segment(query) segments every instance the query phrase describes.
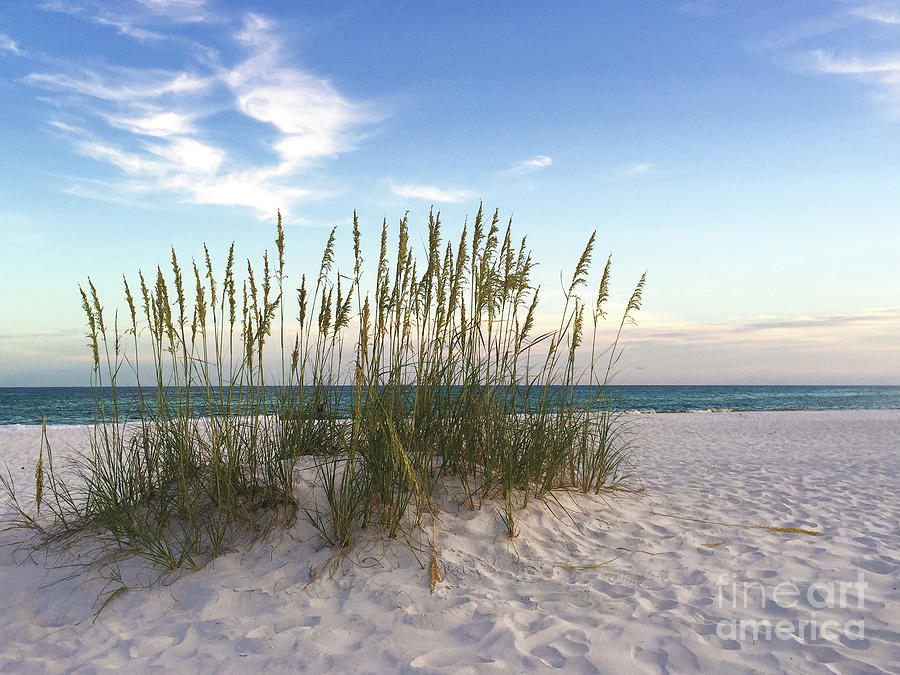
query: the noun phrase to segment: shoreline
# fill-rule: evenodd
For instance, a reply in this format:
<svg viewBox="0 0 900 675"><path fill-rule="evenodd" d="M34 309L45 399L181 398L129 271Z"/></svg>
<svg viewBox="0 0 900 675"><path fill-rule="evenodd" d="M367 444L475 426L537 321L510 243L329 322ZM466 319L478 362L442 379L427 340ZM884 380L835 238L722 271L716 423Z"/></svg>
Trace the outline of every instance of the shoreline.
<svg viewBox="0 0 900 675"><path fill-rule="evenodd" d="M774 413L839 413L896 412L900 411L900 407L883 407L879 408L783 408L761 409L712 408L704 409L661 409L657 410L639 409L628 409L616 410L613 412L626 416L662 415L706 414L751 414ZM69 428L78 427L93 428L94 423L75 423L67 422L55 423L48 419L46 423L48 428ZM39 429L43 426L40 423L0 422L0 429L11 427L31 427ZM140 422L140 418L124 418L119 420L118 425L128 425ZM208 415L186 418L192 421L201 421L208 419ZM334 417L338 421L352 421L352 417ZM272 419L279 419L273 415L269 415ZM117 423L110 421L106 423L112 425Z"/></svg>
<svg viewBox="0 0 900 675"><path fill-rule="evenodd" d="M617 413L649 413L781 411L900 409L900 386L868 385L630 385L609 384L607 390L609 407ZM90 387L72 388L0 388L0 427L12 424L40 424L43 416L51 426L63 424L91 424L94 419L96 391ZM338 416L352 416L354 388L343 385L337 385L329 389L328 413ZM118 387L118 406L121 419L138 419L141 403L136 387ZM597 389L581 385L571 389L575 405L587 405L590 392ZM204 394L192 402L192 416L205 417L208 412L203 387L194 390ZM266 395L267 406L277 413L280 387L273 385L265 390L273 395ZM520 388L519 410L525 411L534 401ZM144 391L146 403L153 407L148 395L155 401L156 389ZM178 392L172 388L165 390L174 396ZM107 389L103 399L111 403Z"/></svg>

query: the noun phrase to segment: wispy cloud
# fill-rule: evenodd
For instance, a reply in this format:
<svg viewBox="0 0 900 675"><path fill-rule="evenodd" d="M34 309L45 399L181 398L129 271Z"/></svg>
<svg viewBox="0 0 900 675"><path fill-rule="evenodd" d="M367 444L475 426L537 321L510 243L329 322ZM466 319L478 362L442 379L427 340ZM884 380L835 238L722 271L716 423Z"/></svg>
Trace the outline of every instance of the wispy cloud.
<svg viewBox="0 0 900 675"><path fill-rule="evenodd" d="M137 2L151 12L182 23L194 23L204 21L211 17L206 0L137 0Z"/></svg>
<svg viewBox="0 0 900 675"><path fill-rule="evenodd" d="M122 189L121 185L115 185L101 181L87 181L83 179L79 180L64 188L63 193L73 196L132 208L147 208L148 204L142 201L137 197L131 197Z"/></svg>
<svg viewBox="0 0 900 675"><path fill-rule="evenodd" d="M642 322L641 330L634 333L630 338L636 341L646 340L688 343L712 341L730 343L750 341L757 342L779 342L787 340L818 343L824 340L842 340L848 335L858 335L866 331L872 338L878 335L893 335L900 327L900 308L882 308L867 310L852 314L787 317L767 317L711 323L694 323Z"/></svg>
<svg viewBox="0 0 900 675"><path fill-rule="evenodd" d="M166 111L162 112L149 112L145 114L136 116L123 116L111 115L106 117L107 121L113 126L138 134L149 136L161 136L161 137L190 134L195 132L193 121L195 116L184 112Z"/></svg>
<svg viewBox="0 0 900 675"><path fill-rule="evenodd" d="M779 55L786 50L794 49L801 44L809 44L813 41L825 39L830 35L854 26L860 23L862 19L843 9L834 10L826 5L822 5L828 8L822 14L807 16L801 19L787 22L777 21L774 27L769 30L765 36L752 38L748 43L748 47L753 51Z"/></svg>
<svg viewBox="0 0 900 675"><path fill-rule="evenodd" d="M282 160L277 173L286 173L311 160L322 157L333 157L354 147L356 140L351 131L359 125L375 121L379 116L373 107L352 102L345 98L327 81L300 70L283 65L281 61L283 46L275 35L273 22L257 14L249 14L236 39L250 50L250 58L224 74L224 80L235 96L239 110L247 116L274 126L282 134L272 146Z"/></svg>
<svg viewBox="0 0 900 675"><path fill-rule="evenodd" d="M552 165L552 158L545 155L538 155L533 158L515 163L504 172L510 175L519 175L535 171Z"/></svg>
<svg viewBox="0 0 900 675"><path fill-rule="evenodd" d="M620 168L615 172L615 176L619 178L632 178L637 177L651 173L655 168L655 164L648 162L637 162Z"/></svg>
<svg viewBox="0 0 900 675"><path fill-rule="evenodd" d="M875 99L886 107L890 113L900 116L900 50L890 50L898 45L900 37L900 3L896 0L878 0L866 2L844 0L835 4L823 3L821 12L792 22L780 23L765 37L750 41L751 48L788 70L801 73L851 78L868 85Z"/></svg>
<svg viewBox="0 0 900 675"><path fill-rule="evenodd" d="M207 0L135 0L127 5L109 3L104 0L46 0L40 5L43 10L81 17L96 23L116 27L120 33L140 39L150 38L163 38L162 34L146 30L147 25L163 25L194 24L204 22L217 22L220 18L210 10Z"/></svg>
<svg viewBox="0 0 900 675"><path fill-rule="evenodd" d="M852 383L877 382L894 383L900 380L900 361L896 357L896 337L900 331L900 307L863 309L853 313L816 315L739 317L718 321L683 321L645 309L637 316L637 326L627 330L620 344L626 348L616 380L620 383L683 383L706 384L729 381L738 384L770 382L847 382ZM618 321L600 324L597 335L598 344L610 344L616 337ZM551 316L542 313L537 319L540 330L553 330ZM586 359L589 354L588 346L580 355ZM544 297L545 301L556 302L560 299Z"/></svg>
<svg viewBox="0 0 900 675"><path fill-rule="evenodd" d="M22 50L19 48L17 43L5 34L0 33L0 52L10 52L14 54L22 54Z"/></svg>
<svg viewBox="0 0 900 675"><path fill-rule="evenodd" d="M136 202L159 192L168 192L189 203L248 206L266 218L278 207L287 210L299 201L324 195L311 187L299 187L303 171L315 163L355 149L363 128L384 117L374 105L351 101L326 80L286 61L284 41L274 21L250 12L231 38L244 57L231 65L196 57L189 68L178 71L150 68L66 65L49 72L33 72L25 78L30 85L57 92L52 102L58 110L51 124L80 154L116 168L123 176L112 184L119 202ZM239 152L217 129L212 116L230 112L259 125L250 139L244 138ZM201 17L207 5L199 0L142 0L142 5L155 13ZM68 186L67 193L90 197L99 193L94 185Z"/></svg>
<svg viewBox="0 0 900 675"><path fill-rule="evenodd" d="M155 42L170 41L190 44L192 40L165 30L202 23L210 24L222 23L223 19L210 10L206 0L135 0L127 4L110 3L105 0L46 0L40 5L43 10L68 15L103 26L114 28L118 34L143 42Z"/></svg>
<svg viewBox="0 0 900 675"><path fill-rule="evenodd" d="M728 382L737 384L789 382L796 383L896 383L900 374L900 363L896 358L896 337L900 328L900 308L862 311L853 314L787 317L765 317L708 323L690 323L656 320L648 314L641 319L639 327L630 331L626 338L628 348L622 361L624 382L659 383L665 382L705 384L716 382Z"/></svg>
<svg viewBox="0 0 900 675"><path fill-rule="evenodd" d="M849 12L853 15L872 22L890 25L900 25L900 8L896 3L892 4L880 3L882 4L868 4L852 8Z"/></svg>
<svg viewBox="0 0 900 675"><path fill-rule="evenodd" d="M874 87L875 98L886 106L890 113L900 116L900 52L858 54L838 56L831 52L819 49L810 52L805 60L812 71L820 74L846 76L851 77Z"/></svg>
<svg viewBox="0 0 900 675"><path fill-rule="evenodd" d="M212 84L212 78L199 76L185 72L177 73L165 70L113 67L107 67L103 73L87 69L75 69L74 74L54 73L32 73L25 78L27 82L50 89L77 94L103 101L124 104L148 104L153 100L169 94L180 95L198 92Z"/></svg>
<svg viewBox="0 0 900 675"><path fill-rule="evenodd" d="M98 16L93 18L94 22L101 25L110 26L116 29L118 34L136 39L140 41L160 41L164 40L166 36L162 33L135 26L132 21L124 17L108 16Z"/></svg>
<svg viewBox="0 0 900 675"><path fill-rule="evenodd" d="M431 185L415 184L407 183L409 184L391 185L391 189L394 194L406 198L429 200L436 202L441 202L452 203L464 201L473 198L473 193L466 190L442 188Z"/></svg>
<svg viewBox="0 0 900 675"><path fill-rule="evenodd" d="M816 50L811 53L813 67L817 72L831 74L866 75L890 74L900 72L900 52L876 55L837 57L833 54L822 50Z"/></svg>

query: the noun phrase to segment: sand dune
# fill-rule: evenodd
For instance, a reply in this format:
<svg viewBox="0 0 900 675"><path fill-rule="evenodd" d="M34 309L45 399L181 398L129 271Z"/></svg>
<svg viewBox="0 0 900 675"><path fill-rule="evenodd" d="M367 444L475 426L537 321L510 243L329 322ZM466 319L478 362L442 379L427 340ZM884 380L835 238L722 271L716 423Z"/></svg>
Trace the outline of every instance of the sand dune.
<svg viewBox="0 0 900 675"><path fill-rule="evenodd" d="M310 575L324 566L330 555L302 519L289 531L215 560L206 568L120 595L92 622L92 610L101 582L15 548L16 533L0 534L4 599L0 611L0 669L12 671L179 669L200 672L261 672L303 668L313 672L504 672L560 669L572 672L900 672L900 495L900 411L842 411L832 412L650 414L633 417L636 468L643 493L599 498L562 495L552 510L537 504L522 512L519 538L508 542L494 507L475 512L456 507L450 495L442 497L437 543L445 579L430 596L428 575L408 548L378 540L362 541L333 574ZM41 430L28 426L0 426L0 464L5 460L18 483L30 483ZM83 443L85 427L52 427L55 448ZM790 527L826 533L821 537L747 526ZM783 629L767 637L764 620Z"/></svg>

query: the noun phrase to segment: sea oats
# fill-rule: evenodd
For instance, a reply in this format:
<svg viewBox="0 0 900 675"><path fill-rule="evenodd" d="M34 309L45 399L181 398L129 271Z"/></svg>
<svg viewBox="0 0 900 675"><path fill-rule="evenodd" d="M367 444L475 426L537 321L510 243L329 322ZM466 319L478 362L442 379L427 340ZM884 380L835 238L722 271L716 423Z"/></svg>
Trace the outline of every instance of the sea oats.
<svg viewBox="0 0 900 675"><path fill-rule="evenodd" d="M553 489L599 492L622 486L629 459L627 442L606 390L622 330L641 307L645 276L631 294L614 343L599 353L608 360L605 378L596 362L597 320L604 317L609 296L609 258L590 312L594 319L587 394L576 391L584 358L586 302L578 295L587 284L597 234L591 235L566 286L557 329L543 327L541 288L532 281L535 263L524 238L516 238L511 218L501 233L499 209L487 224L481 203L472 226L446 242L440 211L429 210L424 254L415 246L407 212L392 238L383 219L373 289L364 290L364 242L356 212L352 224L353 277L341 275L337 263L338 229L329 231L314 284L302 273L295 293L285 294L287 236L278 210L273 258L264 250L260 266L247 261L245 274L235 269L235 244L230 245L220 286L215 282L213 258L204 244L203 270L193 260L195 291L188 299L176 251L171 250L171 287L159 266L152 286L139 274L144 316L137 311L128 282L123 278L133 340L122 341L116 318L109 327L94 283L81 288L97 401L91 453L77 461L74 484L53 470L49 444L42 448L35 468L35 490L48 536L64 542L103 529L117 554L132 551L164 569L198 567L215 555L284 523L298 510L339 556L349 550L362 527L374 526L427 555L430 591L443 579L431 533L422 524L434 520L433 493L450 475L462 487L461 501L473 508L494 500L508 538L518 536L517 511L531 499L546 499ZM117 380L125 369L138 381L138 419L128 437L119 418ZM295 494L293 465L300 456L312 457L314 478L310 494ZM297 319L296 335L287 338L285 313ZM149 386L142 383L140 363L154 375ZM267 343L278 320L278 347ZM279 350L280 377L269 355Z"/></svg>

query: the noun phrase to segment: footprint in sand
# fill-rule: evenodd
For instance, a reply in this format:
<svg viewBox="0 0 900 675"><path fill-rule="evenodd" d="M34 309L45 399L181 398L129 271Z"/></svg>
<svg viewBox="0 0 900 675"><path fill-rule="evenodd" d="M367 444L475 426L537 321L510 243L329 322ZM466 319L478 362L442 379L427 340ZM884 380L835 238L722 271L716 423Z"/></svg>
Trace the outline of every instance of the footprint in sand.
<svg viewBox="0 0 900 675"><path fill-rule="evenodd" d="M175 644L175 639L168 636L156 636L154 637L143 638L135 643L129 650L129 655L133 658L144 658L154 656L160 654L171 647Z"/></svg>
<svg viewBox="0 0 900 675"><path fill-rule="evenodd" d="M539 645L529 652L545 664L553 668L562 668L566 666L567 660L556 648L550 645Z"/></svg>
<svg viewBox="0 0 900 675"><path fill-rule="evenodd" d="M856 565L867 571L878 574L891 574L897 571L898 567L897 561L890 558L884 557L881 559L859 559L854 562Z"/></svg>
<svg viewBox="0 0 900 675"><path fill-rule="evenodd" d="M665 674L669 672L667 667L668 659L668 653L662 649L646 649L636 646L631 649L632 657L635 661L643 666L648 666L661 673Z"/></svg>
<svg viewBox="0 0 900 675"><path fill-rule="evenodd" d="M608 583L602 580L598 580L591 584L594 589L600 593L616 599L621 599L633 596L635 592L634 588L628 586Z"/></svg>

